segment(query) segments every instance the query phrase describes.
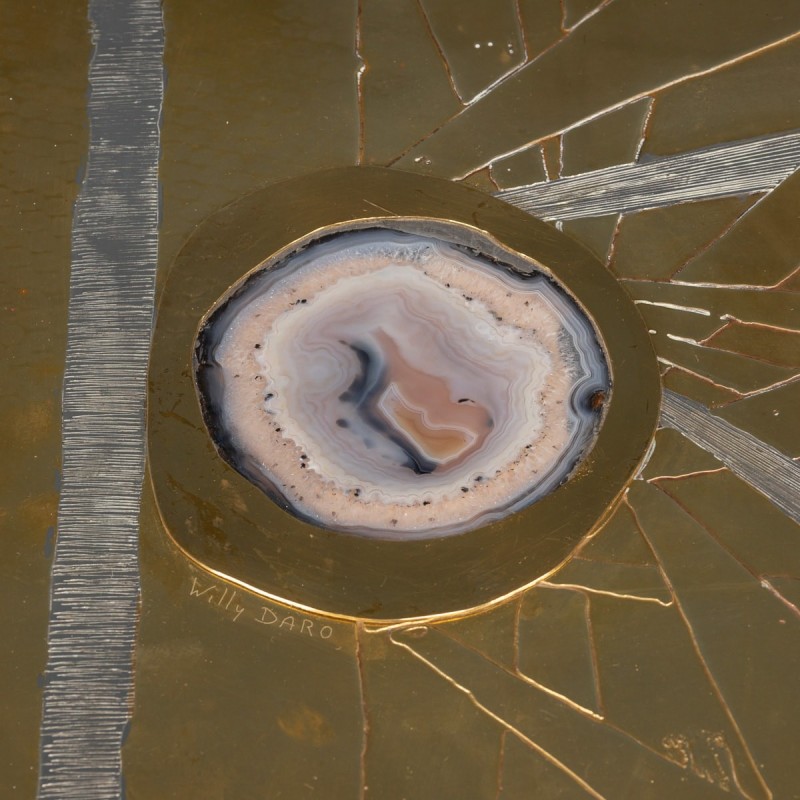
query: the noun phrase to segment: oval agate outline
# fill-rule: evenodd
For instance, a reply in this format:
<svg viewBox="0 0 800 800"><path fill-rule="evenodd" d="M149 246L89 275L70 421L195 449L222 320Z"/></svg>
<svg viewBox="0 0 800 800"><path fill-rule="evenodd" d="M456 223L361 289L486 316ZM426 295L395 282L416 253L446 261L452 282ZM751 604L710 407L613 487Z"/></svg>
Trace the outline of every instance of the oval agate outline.
<svg viewBox="0 0 800 800"><path fill-rule="evenodd" d="M591 447L602 419L598 399L610 391L606 360L594 327L576 303L542 271L522 272L496 258L439 237L379 228L344 232L318 239L270 268L256 270L213 309L197 338L195 365L203 416L220 453L231 465L292 514L325 528L381 538L410 539L438 537L470 530L520 510L562 484Z"/></svg>

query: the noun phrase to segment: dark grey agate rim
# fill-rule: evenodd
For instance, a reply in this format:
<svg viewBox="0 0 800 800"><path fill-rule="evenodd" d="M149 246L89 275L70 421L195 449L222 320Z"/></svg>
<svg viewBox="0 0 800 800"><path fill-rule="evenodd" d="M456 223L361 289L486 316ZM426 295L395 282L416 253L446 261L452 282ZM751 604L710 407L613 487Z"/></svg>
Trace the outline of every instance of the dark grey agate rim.
<svg viewBox="0 0 800 800"><path fill-rule="evenodd" d="M307 238L295 248L258 266L235 285L210 309L197 334L193 357L195 384L204 422L221 458L261 490L282 509L306 523L345 534L403 541L457 535L516 513L550 493L568 480L593 444L602 422L603 403L592 402L599 396L607 398L611 390L605 352L597 330L576 300L545 270L521 255L507 250L480 232L442 221L426 220L396 220L389 224L356 224ZM408 530L328 524L323 525L311 515L296 507L268 475L257 460L237 447L223 421L222 400L224 375L214 355L224 335L239 313L234 304L275 286L281 280L280 271L289 274L298 256L309 253L319 245L341 241L344 248L360 234L374 232L419 237L454 247L517 279L546 282L554 294L576 311L575 321L582 329L583 339L596 348L599 358L599 370L594 374L589 370L583 350L573 341L584 374L572 387L567 400L577 416L585 418L586 426L572 425L564 455L534 485L506 503L487 509L471 519L458 524L444 524L424 530Z"/></svg>

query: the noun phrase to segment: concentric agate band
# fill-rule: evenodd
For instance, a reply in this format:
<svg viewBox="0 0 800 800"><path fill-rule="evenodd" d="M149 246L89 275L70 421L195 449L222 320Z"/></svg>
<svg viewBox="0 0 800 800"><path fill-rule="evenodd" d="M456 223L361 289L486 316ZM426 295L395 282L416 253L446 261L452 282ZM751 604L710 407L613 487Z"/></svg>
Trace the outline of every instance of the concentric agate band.
<svg viewBox="0 0 800 800"><path fill-rule="evenodd" d="M294 514L328 529L386 538L420 538L460 533L517 511L565 481L595 437L603 405L592 401L610 390L604 356L591 323L574 302L540 271L524 273L443 239L381 228L347 232L317 241L252 276L212 313L198 340L198 384L207 425L228 462Z"/></svg>

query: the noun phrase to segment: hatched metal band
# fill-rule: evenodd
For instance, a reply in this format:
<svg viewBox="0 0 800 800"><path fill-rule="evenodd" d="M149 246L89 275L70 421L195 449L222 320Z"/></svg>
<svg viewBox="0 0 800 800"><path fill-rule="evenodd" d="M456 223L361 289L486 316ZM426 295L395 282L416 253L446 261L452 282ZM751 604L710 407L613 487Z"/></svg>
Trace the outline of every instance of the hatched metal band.
<svg viewBox="0 0 800 800"><path fill-rule="evenodd" d="M147 366L152 322L157 254L159 125L163 91L163 20L158 0L94 0L88 5L94 49L89 71L90 93L88 103L90 138L87 166L73 218L68 338L63 393L63 479L58 514L58 535L52 575L47 661L41 731L39 798L113 798L122 793L120 747L129 718L133 695L133 658L139 603L138 528L145 453L144 420Z"/></svg>

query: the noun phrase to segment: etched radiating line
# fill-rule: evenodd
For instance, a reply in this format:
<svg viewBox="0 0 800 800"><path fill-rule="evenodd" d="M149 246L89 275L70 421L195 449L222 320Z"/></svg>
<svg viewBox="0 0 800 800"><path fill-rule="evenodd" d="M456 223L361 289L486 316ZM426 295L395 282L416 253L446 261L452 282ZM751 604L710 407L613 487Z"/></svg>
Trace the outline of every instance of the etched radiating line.
<svg viewBox="0 0 800 800"><path fill-rule="evenodd" d="M367 71L367 64L362 54L363 48L363 0L358 0L356 12L355 43L355 52L357 65L356 72L356 83L358 114L358 141L356 162L359 166L364 163L366 142L365 137L365 122L364 77Z"/></svg>
<svg viewBox="0 0 800 800"><path fill-rule="evenodd" d="M505 761L506 739L509 732L507 728L503 728L500 735L500 739L498 751L498 758L496 780L496 791L494 800L501 800L503 792Z"/></svg>
<svg viewBox="0 0 800 800"><path fill-rule="evenodd" d="M530 47L528 34L524 23L521 5L521 0L513 0L515 17L515 21L522 46L523 63L528 63L530 56Z"/></svg>
<svg viewBox="0 0 800 800"><path fill-rule="evenodd" d="M610 4L614 0L604 0L592 10L577 20L572 26L566 27L564 15L563 4L562 5L562 29L570 33L589 19L594 16Z"/></svg>
<svg viewBox="0 0 800 800"><path fill-rule="evenodd" d="M121 797L121 744L129 720L133 693L133 660L139 602L138 528L145 449L144 419L148 357L153 313L157 251L159 122L163 93L163 21L159 0L89 0L93 53L89 68L88 112L90 131L87 167L73 217L69 313L63 396L63 479L58 511L58 536L53 565L40 753L39 797L90 800Z"/></svg>
<svg viewBox="0 0 800 800"><path fill-rule="evenodd" d="M743 399L746 395L740 392L732 387L711 379L706 376L694 371L689 368L668 359L658 356L657 360L660 364L670 368L664 374L672 370L677 370L686 374L703 383L734 395L734 400Z"/></svg>
<svg viewBox="0 0 800 800"><path fill-rule="evenodd" d="M544 588L561 589L605 596L631 601L655 604L667 608L671 606L671 601L664 601L658 598L649 596L634 595L595 588L581 584L567 583L557 583L546 581L541 581L537 585Z"/></svg>
<svg viewBox="0 0 800 800"><path fill-rule="evenodd" d="M713 415L708 409L696 402L666 389L663 393L661 409L661 424L676 430L713 455L733 472L772 501L778 508L794 520L800 522L800 464L748 433Z"/></svg>
<svg viewBox="0 0 800 800"><path fill-rule="evenodd" d="M728 468L724 466L719 466L721 467L698 470L672 475L658 475L646 480L647 483L654 483L661 488L658 482L663 481L675 481L723 472L727 472Z"/></svg>
<svg viewBox="0 0 800 800"><path fill-rule="evenodd" d="M800 165L800 132L785 134L721 145L677 155L658 158L642 163L622 164L552 181L545 181L525 186L502 190L496 196L538 217L564 220L616 213L629 213L673 204L753 193L773 189Z"/></svg>
<svg viewBox="0 0 800 800"><path fill-rule="evenodd" d="M646 142L649 135L655 106L655 98L651 96L646 97L648 105L646 114L642 124L638 143L633 160L638 163Z"/></svg>
<svg viewBox="0 0 800 800"><path fill-rule="evenodd" d="M766 783L756 760L733 712L728 704L712 670L704 655L693 626L685 610L679 600L669 574L651 540L647 535L639 517L628 495L625 501L642 538L656 562L659 570L672 598L672 602L686 630L692 645L692 649L719 705L734 731L757 780L763 789L768 800L772 800L774 794ZM752 796L741 788L734 764L733 780L742 795L752 800Z"/></svg>
<svg viewBox="0 0 800 800"><path fill-rule="evenodd" d="M360 707L362 718L362 741L359 753L359 781L358 796L359 800L364 800L367 789L367 757L369 746L370 728L371 730L368 705L366 697L366 678L361 639L363 632L363 627L361 623L357 623L354 629L355 639L355 658L357 667Z"/></svg>
<svg viewBox="0 0 800 800"><path fill-rule="evenodd" d="M581 777L540 745L482 703L469 688L460 684L435 664L420 654L406 643L390 638L393 644L407 651L416 659L420 661L445 680L457 690L465 694L472 704L541 756L549 763L576 783L579 787L596 800L606 800L606 798L598 792Z"/></svg>
<svg viewBox="0 0 800 800"><path fill-rule="evenodd" d="M461 95L456 85L454 77L448 60L444 50L438 38L434 32L429 16L421 0L417 0L417 6L420 14L425 24L427 32L435 47L442 63L452 91L458 101L464 106L466 106L466 101Z"/></svg>
<svg viewBox="0 0 800 800"><path fill-rule="evenodd" d="M599 661L592 617L591 606L591 598L588 593L584 595L584 610L591 662L597 714L602 718L606 717L605 706L602 694Z"/></svg>
<svg viewBox="0 0 800 800"><path fill-rule="evenodd" d="M680 273L693 262L715 246L737 228L743 221L747 220L749 215L758 208L760 204L771 197L780 184L763 193L739 213L712 236L709 240L705 241L693 251L683 258L681 263L670 272L668 280L680 282Z"/></svg>
<svg viewBox="0 0 800 800"><path fill-rule="evenodd" d="M766 578L762 578L760 582L761 586L771 593L791 611L791 612L800 617L800 608L781 593L772 583L770 579Z"/></svg>

